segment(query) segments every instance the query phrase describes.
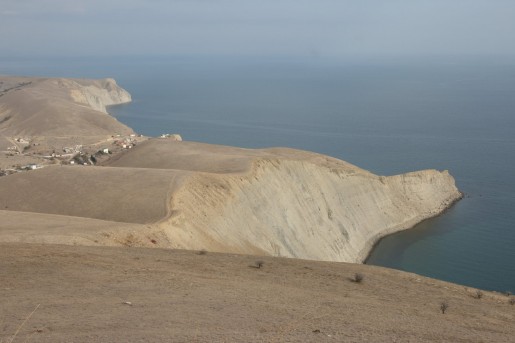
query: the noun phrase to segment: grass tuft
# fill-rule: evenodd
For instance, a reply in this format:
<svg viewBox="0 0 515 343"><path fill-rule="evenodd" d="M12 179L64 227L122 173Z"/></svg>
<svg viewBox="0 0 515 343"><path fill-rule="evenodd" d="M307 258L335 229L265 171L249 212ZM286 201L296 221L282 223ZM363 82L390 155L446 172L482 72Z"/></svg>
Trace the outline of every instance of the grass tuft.
<svg viewBox="0 0 515 343"><path fill-rule="evenodd" d="M473 296L474 298L479 299L483 298L484 295L482 291L480 290L476 290L476 291Z"/></svg>
<svg viewBox="0 0 515 343"><path fill-rule="evenodd" d="M254 265L253 265L248 266L252 268L261 269L264 265L264 261L260 260L256 261L255 261Z"/></svg>
<svg viewBox="0 0 515 343"><path fill-rule="evenodd" d="M350 280L351 281L355 283L361 283L364 279L364 278L363 274L359 273L355 273L353 277L349 278Z"/></svg>
<svg viewBox="0 0 515 343"><path fill-rule="evenodd" d="M442 314L446 314L445 313L449 306L447 302L446 301L442 301L444 302L441 302L440 307L440 311L441 309Z"/></svg>

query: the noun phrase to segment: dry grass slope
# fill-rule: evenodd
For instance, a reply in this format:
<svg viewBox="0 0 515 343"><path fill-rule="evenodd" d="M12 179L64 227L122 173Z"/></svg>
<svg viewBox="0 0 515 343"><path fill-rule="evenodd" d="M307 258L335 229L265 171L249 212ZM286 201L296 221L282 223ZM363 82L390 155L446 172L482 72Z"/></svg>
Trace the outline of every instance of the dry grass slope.
<svg viewBox="0 0 515 343"><path fill-rule="evenodd" d="M54 166L0 178L0 208L6 210L54 214L130 223L150 223L159 221L167 215L170 194L179 187L184 176L183 172L172 172L165 170L154 170L131 168L118 168L96 167Z"/></svg>
<svg viewBox="0 0 515 343"><path fill-rule="evenodd" d="M255 256L229 255L209 252L201 255L193 251L131 248L87 247L76 246L0 244L0 269L5 277L0 278L0 340L9 338L37 304L41 305L19 332L17 341L23 342L29 336L33 342L100 342L115 341L138 342L447 342L513 342L515 313L504 295L486 292L480 301L473 299L464 287L406 273L372 266L263 257L263 268L248 268L257 260ZM364 280L358 284L347 279L357 273L364 274ZM444 315L440 311L441 301L448 301L449 307Z"/></svg>

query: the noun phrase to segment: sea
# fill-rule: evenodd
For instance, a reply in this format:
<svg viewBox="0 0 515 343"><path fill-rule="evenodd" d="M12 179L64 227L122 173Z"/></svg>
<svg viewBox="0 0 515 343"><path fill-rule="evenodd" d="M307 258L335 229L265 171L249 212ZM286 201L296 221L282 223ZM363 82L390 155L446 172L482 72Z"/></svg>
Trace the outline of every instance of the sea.
<svg viewBox="0 0 515 343"><path fill-rule="evenodd" d="M113 77L134 96L131 104L110 107L111 114L141 134L155 136L165 133L179 133L186 140L253 148L283 146L313 151L342 159L380 175L390 175L425 169L449 170L465 197L443 214L423 222L411 229L385 237L374 248L366 263L402 270L482 289L515 293L515 58L496 56L396 57L338 58L275 56L257 57L237 56L116 56L111 57L57 58L0 58L0 75L56 76L84 78Z"/></svg>

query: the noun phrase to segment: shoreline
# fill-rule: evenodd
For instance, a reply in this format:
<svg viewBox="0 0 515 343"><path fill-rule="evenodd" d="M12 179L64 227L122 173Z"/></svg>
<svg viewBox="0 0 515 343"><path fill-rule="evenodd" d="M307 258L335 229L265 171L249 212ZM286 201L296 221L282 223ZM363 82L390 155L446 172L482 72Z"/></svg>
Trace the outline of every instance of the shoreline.
<svg viewBox="0 0 515 343"><path fill-rule="evenodd" d="M458 202L463 198L464 194L458 188L459 196L451 200L445 207L434 214L416 221L414 224L408 224L404 228L402 224L399 229L387 229L385 233L381 233L371 239L370 242L366 243L364 248L359 252L355 263L366 265L369 259L374 250L381 241L384 238L400 232L413 229L420 224L430 219L442 216ZM111 157L107 162L116 161L129 151L122 151ZM108 107L129 106L131 102L111 105ZM127 126L121 119L124 118L114 117ZM338 158L324 154L330 158L338 159ZM147 137L147 139L155 139L158 137ZM202 143L211 145L217 143ZM323 154L319 152L313 151L316 154ZM137 129L132 128L137 134ZM237 146L231 146L235 148L241 148ZM366 247L370 245L370 249ZM115 116L110 113L107 114L111 115Z"/></svg>
<svg viewBox="0 0 515 343"><path fill-rule="evenodd" d="M359 264L370 265L379 266L384 267L381 265L369 264L368 261L376 247L380 244L383 239L401 232L414 229L419 225L424 222L429 220L435 218L442 216L456 205L459 201L463 199L464 193L460 191L460 197L455 199L447 206L440 212L419 221L415 224L404 229L402 229L392 232L386 234L382 236L375 240L373 244L365 258Z"/></svg>

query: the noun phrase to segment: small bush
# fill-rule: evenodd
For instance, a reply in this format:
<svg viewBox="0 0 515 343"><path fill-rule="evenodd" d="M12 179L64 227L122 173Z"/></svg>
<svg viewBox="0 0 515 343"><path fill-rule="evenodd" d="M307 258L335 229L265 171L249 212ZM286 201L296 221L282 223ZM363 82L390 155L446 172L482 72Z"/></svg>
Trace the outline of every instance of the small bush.
<svg viewBox="0 0 515 343"><path fill-rule="evenodd" d="M440 309L442 313L442 314L446 314L445 313L449 306L447 302L445 302L445 301L440 304Z"/></svg>
<svg viewBox="0 0 515 343"><path fill-rule="evenodd" d="M509 301L510 306L511 305L515 305L515 298L510 298Z"/></svg>
<svg viewBox="0 0 515 343"><path fill-rule="evenodd" d="M202 249L196 253L199 255L205 255L207 254L207 250L203 249Z"/></svg>
<svg viewBox="0 0 515 343"><path fill-rule="evenodd" d="M481 290L476 290L475 294L472 296L477 299L481 299L482 298L484 294L483 293Z"/></svg>
<svg viewBox="0 0 515 343"><path fill-rule="evenodd" d="M256 261L255 261L254 265L253 265L248 266L252 268L261 269L264 265L264 261L260 260Z"/></svg>
<svg viewBox="0 0 515 343"><path fill-rule="evenodd" d="M351 281L356 283L360 283L362 282L364 278L363 274L359 273L355 273L353 277L349 279L351 280Z"/></svg>

